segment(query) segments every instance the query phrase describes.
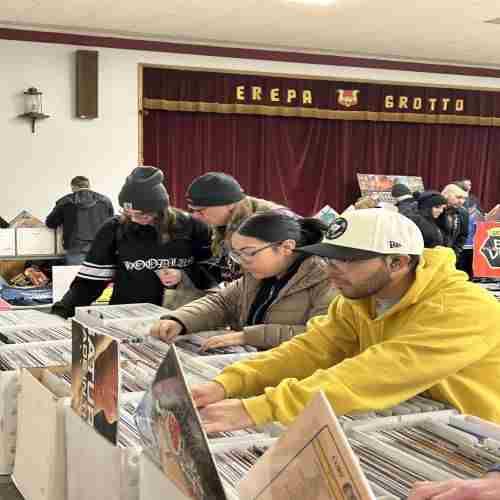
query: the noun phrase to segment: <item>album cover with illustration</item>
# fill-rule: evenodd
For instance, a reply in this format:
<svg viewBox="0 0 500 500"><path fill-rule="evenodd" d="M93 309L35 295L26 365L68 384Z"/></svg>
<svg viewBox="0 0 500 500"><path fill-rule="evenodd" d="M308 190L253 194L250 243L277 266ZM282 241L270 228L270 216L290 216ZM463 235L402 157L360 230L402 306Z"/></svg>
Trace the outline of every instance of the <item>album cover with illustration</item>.
<svg viewBox="0 0 500 500"><path fill-rule="evenodd" d="M175 347L172 346L157 371L151 389L147 392L136 411L136 423L144 445L144 452L147 453L172 483L187 496L196 500L224 500L226 496L209 447L207 437L202 427L201 421L192 399Z"/></svg>
<svg viewBox="0 0 500 500"><path fill-rule="evenodd" d="M104 334L73 319L72 326L72 398L71 405L73 410L99 433L116 446L118 442L119 402L120 388L120 349L119 340L109 335Z"/></svg>

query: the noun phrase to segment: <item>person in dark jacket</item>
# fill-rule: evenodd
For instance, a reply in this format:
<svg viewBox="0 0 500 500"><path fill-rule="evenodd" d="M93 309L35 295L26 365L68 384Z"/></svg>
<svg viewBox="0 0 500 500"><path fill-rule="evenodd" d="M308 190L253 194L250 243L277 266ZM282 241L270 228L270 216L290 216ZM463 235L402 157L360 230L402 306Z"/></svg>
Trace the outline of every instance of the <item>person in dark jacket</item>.
<svg viewBox="0 0 500 500"><path fill-rule="evenodd" d="M410 190L406 185L402 184L394 184L391 191L391 195L395 201L395 205L398 209L399 212L406 216L417 215L418 213L417 203Z"/></svg>
<svg viewBox="0 0 500 500"><path fill-rule="evenodd" d="M454 250L458 260L462 252L468 236L469 228L469 217L468 213L463 207L468 194L455 184L449 184L443 189L442 194L448 201L448 205L445 211L447 219L447 225L449 229L448 240L445 244Z"/></svg>
<svg viewBox="0 0 500 500"><path fill-rule="evenodd" d="M478 221L487 220L489 215L484 212L477 197L471 193L472 184L470 179L463 179L463 180L452 182L465 191L468 195L464 203L464 209L468 211L469 219L468 236L463 249L457 262L457 268L467 273L472 280L473 274L473 247L474 237L476 230L476 225Z"/></svg>
<svg viewBox="0 0 500 500"><path fill-rule="evenodd" d="M438 246L446 246L449 239L449 229L447 225L447 218L444 212L447 206L447 199L436 191L425 191L421 193L417 192L413 194L417 202L418 212L408 217L419 227L424 239L424 247L431 248Z"/></svg>
<svg viewBox="0 0 500 500"><path fill-rule="evenodd" d="M164 287L178 288L188 284L200 289L208 289L216 283L197 263L210 257L210 231L207 225L194 219L188 214L169 206L169 196L164 186L162 172L154 167L136 167L128 177L119 195L119 201L124 213L105 222L97 234L89 252L69 290L60 301L53 306L52 312L65 317L73 316L75 307L89 305L98 297L110 282L114 282L111 304L143 303L162 304ZM157 273L160 269L168 271L160 278Z"/></svg>
<svg viewBox="0 0 500 500"><path fill-rule="evenodd" d="M458 186L467 193L467 197L465 201L463 206L469 213L471 215L477 212L484 215L484 210L482 209L479 198L471 192L472 187L472 183L470 179L463 179L452 183Z"/></svg>
<svg viewBox="0 0 500 500"><path fill-rule="evenodd" d="M60 198L51 212L46 219L46 226L55 229L61 225L63 229L63 246L66 251L65 262L69 265L77 265L82 263L98 230L106 220L113 216L114 212L112 203L108 197L91 190L88 178L81 176L72 178L71 185L72 193Z"/></svg>

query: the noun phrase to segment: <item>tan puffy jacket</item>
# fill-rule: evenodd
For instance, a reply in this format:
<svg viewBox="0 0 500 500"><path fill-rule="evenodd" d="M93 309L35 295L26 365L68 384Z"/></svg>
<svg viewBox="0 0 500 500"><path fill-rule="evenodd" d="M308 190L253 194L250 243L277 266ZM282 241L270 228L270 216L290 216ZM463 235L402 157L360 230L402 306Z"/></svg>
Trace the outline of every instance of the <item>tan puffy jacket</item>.
<svg viewBox="0 0 500 500"><path fill-rule="evenodd" d="M327 265L323 259L313 256L304 260L295 274L280 292L275 301L269 306L264 319L264 323L259 325L245 326L252 305L259 289L260 281L247 273L218 292L209 294L169 314L166 318L174 318L183 323L188 333L219 329L228 326L237 331L244 331L246 344L264 348L274 347L296 335L305 332L307 321L315 316L326 314L329 305L336 293L331 287Z"/></svg>

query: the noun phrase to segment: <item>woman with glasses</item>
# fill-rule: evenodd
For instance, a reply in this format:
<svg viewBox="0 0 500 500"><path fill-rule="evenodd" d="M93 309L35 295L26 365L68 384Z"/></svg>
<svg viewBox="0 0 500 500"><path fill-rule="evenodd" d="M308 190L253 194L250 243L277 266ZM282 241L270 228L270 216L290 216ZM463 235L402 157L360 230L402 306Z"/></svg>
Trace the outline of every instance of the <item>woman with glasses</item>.
<svg viewBox="0 0 500 500"><path fill-rule="evenodd" d="M90 305L110 283L114 283L110 304L145 303L162 304L165 287L174 288L181 294L183 289L206 289L216 284L197 263L210 257L210 232L207 225L170 206L168 194L163 184L163 173L154 167L136 167L128 177L119 195L119 201L122 208L121 215L111 218L102 225L76 277L65 296L53 306L52 312L64 317L73 316L75 307Z"/></svg>
<svg viewBox="0 0 500 500"><path fill-rule="evenodd" d="M179 334L200 332L229 327L228 333L209 338L201 349L217 348L230 345L252 345L262 349L271 348L305 331L307 321L314 316L326 314L328 306L334 295L329 282L328 265L322 258L302 255L294 251L299 247L320 242L327 227L324 223L317 219L300 219L278 212L268 212L254 215L244 221L231 237L230 258L242 266L244 275L221 290L197 300L173 312L154 325L151 334L169 342Z"/></svg>

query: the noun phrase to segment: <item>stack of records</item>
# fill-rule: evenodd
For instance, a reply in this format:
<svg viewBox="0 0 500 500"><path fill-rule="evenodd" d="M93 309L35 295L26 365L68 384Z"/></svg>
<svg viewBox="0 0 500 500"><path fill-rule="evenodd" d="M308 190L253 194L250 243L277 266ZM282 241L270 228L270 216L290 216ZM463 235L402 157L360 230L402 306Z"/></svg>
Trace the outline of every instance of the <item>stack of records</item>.
<svg viewBox="0 0 500 500"><path fill-rule="evenodd" d="M80 307L76 308L75 318L84 321L89 316L101 321L104 325L110 322L115 322L120 320L145 319L158 319L162 316L168 313L168 310L158 305L145 303L132 304Z"/></svg>
<svg viewBox="0 0 500 500"><path fill-rule="evenodd" d="M203 351L203 346L209 337L219 335L226 334L228 331L222 330L220 331L211 331L195 334L183 335L176 338L175 345L182 351L195 355L203 356L230 354L253 353L257 353L257 348L249 345L245 345L229 346L204 350Z"/></svg>
<svg viewBox="0 0 500 500"><path fill-rule="evenodd" d="M450 405L421 396L415 396L409 400L401 403L393 407L381 410L374 410L369 412L355 413L337 417L342 426L345 428L355 425L356 422L384 417L415 414L430 412L435 412L453 409Z"/></svg>
<svg viewBox="0 0 500 500"><path fill-rule="evenodd" d="M381 421L379 430L375 421L372 428L352 428L347 434L350 446L358 457L365 476L372 485L397 499L406 499L415 481L428 481L458 478L466 479L482 477L489 468L500 461L500 452L497 446L483 444L484 439L475 433L468 432L453 425L453 418L460 419L464 417L451 417L449 422L429 416L427 419L423 418L420 423L408 424L403 423L388 425Z"/></svg>
<svg viewBox="0 0 500 500"><path fill-rule="evenodd" d="M41 312L36 310L27 309L25 310L14 310L0 311L0 330L4 328L21 327L26 327L57 326L64 325L67 321L58 316Z"/></svg>
<svg viewBox="0 0 500 500"><path fill-rule="evenodd" d="M132 401L123 402L120 408L120 420L119 424L120 428L118 441L118 445L123 448L134 447L142 447L141 439L135 421L135 414L138 402L131 400Z"/></svg>
<svg viewBox="0 0 500 500"><path fill-rule="evenodd" d="M34 368L56 366L66 366L71 364L71 341L49 341L37 343L25 344L18 346L6 346L0 350L0 370L13 370L21 368Z"/></svg>
<svg viewBox="0 0 500 500"><path fill-rule="evenodd" d="M263 445L250 445L245 449L236 449L215 453L214 457L217 469L225 485L229 485L236 492L236 486L248 473L260 458L269 448L269 446Z"/></svg>
<svg viewBox="0 0 500 500"><path fill-rule="evenodd" d="M32 327L0 328L0 340L8 344L13 344L37 342L55 340L71 339L71 329L69 325L60 325L62 326Z"/></svg>

